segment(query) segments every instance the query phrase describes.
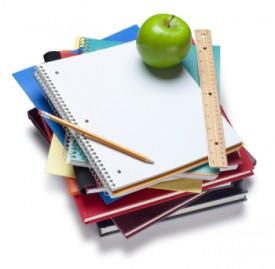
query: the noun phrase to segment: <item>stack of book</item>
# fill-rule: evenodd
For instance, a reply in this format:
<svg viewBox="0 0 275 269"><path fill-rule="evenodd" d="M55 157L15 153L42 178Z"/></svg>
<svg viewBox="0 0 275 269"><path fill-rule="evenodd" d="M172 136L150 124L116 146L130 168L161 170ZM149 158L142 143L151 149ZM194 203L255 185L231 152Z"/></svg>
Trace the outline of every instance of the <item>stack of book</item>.
<svg viewBox="0 0 275 269"><path fill-rule="evenodd" d="M174 218L207 209L246 200L245 178L252 176L256 161L243 145L243 141L238 135L221 108L228 167L223 169L211 168L208 163L208 150L205 132L204 118L195 45L193 45L181 65L169 69L161 70L151 68L143 64L136 50L135 43L138 27L134 25L108 37L103 40L76 37L75 50L69 51L57 51L44 54L44 63L16 72L13 76L36 107L28 111L28 116L50 144L46 171L64 177L67 183L68 191L74 200L82 221L86 224L96 223L101 236L120 231L127 239L160 221ZM39 110L54 114L65 121L81 127L127 148L143 154L148 158L141 160L92 140L70 128L65 128L57 123L42 117ZM218 45L213 47L218 82L219 84L219 65L220 53Z"/></svg>

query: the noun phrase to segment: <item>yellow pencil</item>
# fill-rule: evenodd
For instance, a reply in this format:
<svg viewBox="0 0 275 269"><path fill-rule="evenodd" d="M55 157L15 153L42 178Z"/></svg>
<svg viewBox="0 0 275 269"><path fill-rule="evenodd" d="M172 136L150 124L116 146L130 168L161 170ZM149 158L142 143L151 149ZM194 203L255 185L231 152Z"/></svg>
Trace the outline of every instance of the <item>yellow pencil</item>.
<svg viewBox="0 0 275 269"><path fill-rule="evenodd" d="M118 144L99 136L84 129L78 126L68 122L62 119L48 113L40 110L39 113L42 117L49 119L60 124L64 126L72 129L75 131L84 135L88 138L93 140L94 141L106 146L123 153L128 155L134 158L142 161L148 163L153 164L154 162L145 156L126 148Z"/></svg>

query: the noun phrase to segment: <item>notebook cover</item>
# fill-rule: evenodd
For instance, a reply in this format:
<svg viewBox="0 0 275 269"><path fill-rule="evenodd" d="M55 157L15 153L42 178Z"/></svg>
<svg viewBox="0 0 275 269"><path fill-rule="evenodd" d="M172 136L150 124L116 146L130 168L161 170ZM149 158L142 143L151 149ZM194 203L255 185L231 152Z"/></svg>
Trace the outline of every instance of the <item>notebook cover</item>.
<svg viewBox="0 0 275 269"><path fill-rule="evenodd" d="M88 194L89 188L90 190L90 192L101 192L101 189L97 187L96 181L94 177L91 172L87 168L74 166L73 167L76 177L77 184L82 195L83 194Z"/></svg>
<svg viewBox="0 0 275 269"><path fill-rule="evenodd" d="M256 166L257 162L257 161L253 155L245 148L244 150L245 150L250 160L254 167Z"/></svg>
<svg viewBox="0 0 275 269"><path fill-rule="evenodd" d="M60 59L62 58L61 53L60 51L50 51L46 53L43 56L45 62L48 62Z"/></svg>
<svg viewBox="0 0 275 269"><path fill-rule="evenodd" d="M72 195L79 195L81 194L79 190L79 187L78 187L76 179L74 178L65 177L65 179L67 186L68 193Z"/></svg>
<svg viewBox="0 0 275 269"><path fill-rule="evenodd" d="M227 155L228 161L228 165L231 166L235 165L239 165L242 161L241 157L238 151L234 151L236 152L232 152L232 153Z"/></svg>
<svg viewBox="0 0 275 269"><path fill-rule="evenodd" d="M226 198L232 197L239 194L243 194L247 193L247 189L244 180L239 180L232 183L232 185L208 192L206 195L190 204L186 206L184 210L180 209L172 214L161 220L162 221L167 220L171 220L177 218L204 211L227 205L238 202L245 201L246 197L244 196L232 201ZM100 236L104 236L119 232L119 229L115 225L111 218L103 221L98 222L97 225L98 231ZM131 216L131 213L126 215ZM128 219L127 221L133 221ZM216 200L216 204L214 203ZM200 208L197 207L200 206Z"/></svg>

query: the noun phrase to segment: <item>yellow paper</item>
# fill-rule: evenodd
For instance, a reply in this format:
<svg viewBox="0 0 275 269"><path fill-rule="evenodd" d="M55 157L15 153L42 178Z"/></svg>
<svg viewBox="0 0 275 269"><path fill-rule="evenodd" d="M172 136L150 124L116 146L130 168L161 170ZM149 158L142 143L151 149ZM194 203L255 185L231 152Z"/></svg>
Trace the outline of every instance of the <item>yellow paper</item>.
<svg viewBox="0 0 275 269"><path fill-rule="evenodd" d="M202 191L202 180L182 179L174 179L176 180L164 181L166 182L161 182L150 187L152 188L168 190L177 191L185 191L195 193L201 193Z"/></svg>
<svg viewBox="0 0 275 269"><path fill-rule="evenodd" d="M75 178L75 174L73 168L73 166L66 163L66 161L63 156L63 152L64 148L62 144L58 139L56 135L53 135L53 137L51 143L47 161L45 170L47 173L56 175L61 176Z"/></svg>
<svg viewBox="0 0 275 269"><path fill-rule="evenodd" d="M76 49L80 48L81 44L81 36L76 36L74 46L73 48Z"/></svg>

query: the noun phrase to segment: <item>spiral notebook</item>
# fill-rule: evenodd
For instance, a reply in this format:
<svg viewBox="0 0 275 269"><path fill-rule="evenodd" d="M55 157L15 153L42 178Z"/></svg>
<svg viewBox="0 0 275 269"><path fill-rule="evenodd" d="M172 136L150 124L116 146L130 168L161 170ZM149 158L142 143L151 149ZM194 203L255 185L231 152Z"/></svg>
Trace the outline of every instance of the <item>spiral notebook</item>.
<svg viewBox="0 0 275 269"><path fill-rule="evenodd" d="M102 136L108 139L145 155L154 161L155 165L147 164L76 134L73 134L86 156L102 184L112 197L123 195L154 184L166 178L191 169L207 162L207 146L205 134L201 92L199 87L182 65L166 70L152 69L144 65L137 52L135 41L105 49L69 58L37 65L35 75L49 101L58 115L64 119ZM225 120L223 121L226 147L228 151L235 151L242 145L242 141L232 127Z"/></svg>
<svg viewBox="0 0 275 269"><path fill-rule="evenodd" d="M122 42L118 42L106 40L100 40L92 38L82 37L76 37L75 44L74 48L77 49L81 43L82 47L81 48L84 54L85 53L91 52L96 50L109 48L113 46L120 45L122 44ZM212 180L218 177L220 169L211 168L208 163L199 167L183 173L178 174L175 178L195 179ZM71 164L76 166L87 167L89 164L88 160L83 152L75 140L71 139L68 150L67 161L68 164ZM183 59L183 65L197 83L199 84L198 72L196 64L196 46L192 45L187 56ZM215 62L217 74L218 86L220 81L219 76L220 48L219 46L213 46L213 51L215 58Z"/></svg>

